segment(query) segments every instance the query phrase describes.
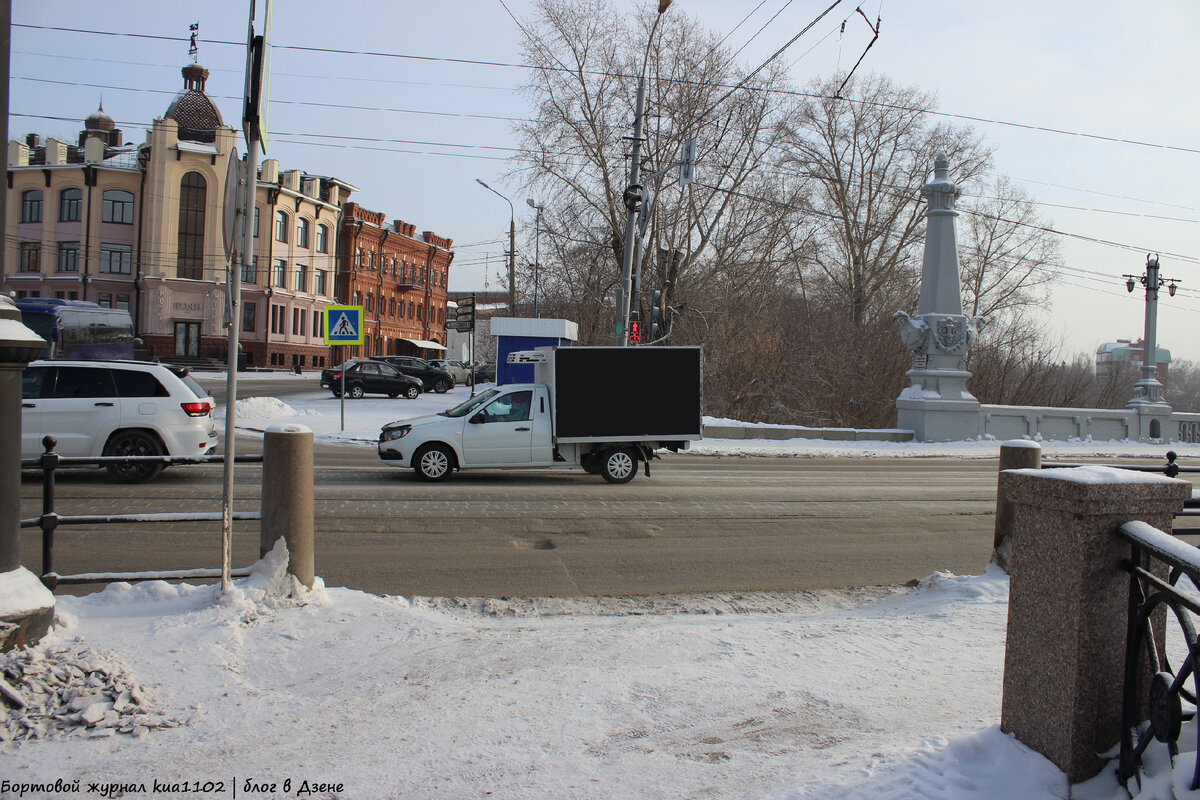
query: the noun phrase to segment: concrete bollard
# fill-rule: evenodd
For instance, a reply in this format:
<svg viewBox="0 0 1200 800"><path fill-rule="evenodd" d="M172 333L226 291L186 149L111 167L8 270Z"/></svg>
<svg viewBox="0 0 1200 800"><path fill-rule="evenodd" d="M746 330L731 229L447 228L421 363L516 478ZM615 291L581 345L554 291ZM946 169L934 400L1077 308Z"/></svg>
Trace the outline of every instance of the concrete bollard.
<svg viewBox="0 0 1200 800"><path fill-rule="evenodd" d="M1011 503L1003 490L1003 482L998 479L997 500L995 517L994 546L991 561L1008 573L1011 545L1013 511ZM1012 469L1040 469L1042 450L1040 443L1028 440L1010 440L1001 444L999 462L999 473Z"/></svg>
<svg viewBox="0 0 1200 800"><path fill-rule="evenodd" d="M303 425L281 425L268 428L263 439L262 516L260 530L260 557L265 556L282 535L289 550L289 572L308 588L312 588L314 579L314 495L313 472L313 432Z"/></svg>
<svg viewBox="0 0 1200 800"><path fill-rule="evenodd" d="M1138 519L1170 533L1173 516L1191 495L1190 482L1105 467L1001 472L1000 487L1014 507L1010 559L1010 593L1001 728L1057 765L1072 782L1087 780L1099 772L1107 762L1100 756L1118 743L1121 734L1123 686L1130 577L1122 565L1129 559L1130 547L1116 535L1123 523Z"/></svg>

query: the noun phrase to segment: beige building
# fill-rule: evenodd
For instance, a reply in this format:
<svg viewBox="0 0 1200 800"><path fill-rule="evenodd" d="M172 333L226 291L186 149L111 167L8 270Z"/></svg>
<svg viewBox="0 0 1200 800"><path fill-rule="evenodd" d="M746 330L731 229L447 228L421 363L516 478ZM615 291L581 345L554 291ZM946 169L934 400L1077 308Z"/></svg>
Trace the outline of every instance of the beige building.
<svg viewBox="0 0 1200 800"><path fill-rule="evenodd" d="M196 63L183 67L184 86L138 147L126 147L112 120L100 110L87 119L76 146L49 138L45 146L34 136L8 143L10 181L3 290L15 295L87 300L129 310L149 355L166 359L227 358L227 242L232 233L237 134L204 90L209 72ZM244 362L257 366L323 366L329 357L319 325L323 307L332 302L341 207L355 187L335 179L310 176L295 170L280 173L277 160L263 160L257 188L255 264L242 272L243 294L238 323Z"/></svg>

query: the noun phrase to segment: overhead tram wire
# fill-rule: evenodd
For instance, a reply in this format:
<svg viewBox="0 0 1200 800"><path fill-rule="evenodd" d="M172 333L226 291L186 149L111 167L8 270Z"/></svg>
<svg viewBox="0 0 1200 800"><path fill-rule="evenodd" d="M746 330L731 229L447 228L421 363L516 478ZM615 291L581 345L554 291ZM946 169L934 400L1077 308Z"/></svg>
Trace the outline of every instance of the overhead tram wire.
<svg viewBox="0 0 1200 800"><path fill-rule="evenodd" d="M843 98L846 102L855 102L964 121L1012 127L1033 131L1164 150L1200 154L1200 149L1076 131L978 116L900 106L872 101ZM528 69L573 71L561 64L556 68L525 64L458 58L425 56L377 51L364 51L291 45L271 45L276 49L402 59L528 70ZM747 80L763 68L842 1L838 0L775 54L742 81L730 88L726 96L741 88L751 91L783 94L821 99L825 96L798 90L746 86ZM118 37L123 36L186 43L185 37L117 32L74 28L13 23L12 27ZM227 45L245 48L245 42L217 40L202 40L207 44ZM621 77L619 73L595 70L587 70L586 74L608 77ZM688 85L696 82L674 79L674 82Z"/></svg>

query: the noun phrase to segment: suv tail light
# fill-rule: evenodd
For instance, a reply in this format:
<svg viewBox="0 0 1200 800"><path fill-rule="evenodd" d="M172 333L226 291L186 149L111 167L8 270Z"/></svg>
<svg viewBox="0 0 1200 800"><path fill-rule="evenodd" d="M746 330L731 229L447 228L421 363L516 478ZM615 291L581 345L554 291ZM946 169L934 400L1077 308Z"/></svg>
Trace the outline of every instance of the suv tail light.
<svg viewBox="0 0 1200 800"><path fill-rule="evenodd" d="M193 402L189 403L181 403L182 410L189 416L194 417L206 416L212 409L212 405L207 402Z"/></svg>
<svg viewBox="0 0 1200 800"><path fill-rule="evenodd" d="M332 381L340 381L342 378L342 371L336 371L332 373Z"/></svg>

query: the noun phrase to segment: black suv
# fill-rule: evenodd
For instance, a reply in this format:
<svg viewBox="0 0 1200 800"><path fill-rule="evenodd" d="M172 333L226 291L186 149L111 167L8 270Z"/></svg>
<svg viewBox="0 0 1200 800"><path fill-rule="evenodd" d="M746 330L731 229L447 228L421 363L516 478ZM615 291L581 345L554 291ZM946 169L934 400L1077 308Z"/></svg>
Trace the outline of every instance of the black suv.
<svg viewBox="0 0 1200 800"><path fill-rule="evenodd" d="M455 386L454 377L448 372L432 365L423 359L410 356L374 356L372 360L388 363L407 375L420 379L425 391L433 391L439 393L444 393Z"/></svg>
<svg viewBox="0 0 1200 800"><path fill-rule="evenodd" d="M329 389L335 397L341 395L344 377L345 393L352 398L360 398L367 393L381 393L393 398L403 396L409 399L416 399L422 391L421 382L417 379L404 374L391 365L372 360L350 360L336 367L324 369L321 374L321 387Z"/></svg>

